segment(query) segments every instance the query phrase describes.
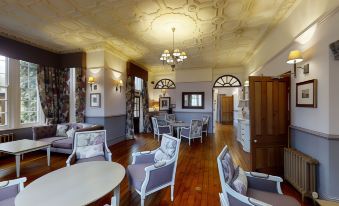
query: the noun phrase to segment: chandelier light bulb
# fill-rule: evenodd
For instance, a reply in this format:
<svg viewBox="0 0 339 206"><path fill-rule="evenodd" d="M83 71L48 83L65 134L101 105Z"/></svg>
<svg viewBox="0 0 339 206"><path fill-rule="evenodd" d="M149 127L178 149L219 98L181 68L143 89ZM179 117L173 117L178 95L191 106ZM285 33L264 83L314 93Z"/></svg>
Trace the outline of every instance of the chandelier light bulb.
<svg viewBox="0 0 339 206"><path fill-rule="evenodd" d="M178 57L180 56L180 50L179 49L175 49L173 53L173 56Z"/></svg>

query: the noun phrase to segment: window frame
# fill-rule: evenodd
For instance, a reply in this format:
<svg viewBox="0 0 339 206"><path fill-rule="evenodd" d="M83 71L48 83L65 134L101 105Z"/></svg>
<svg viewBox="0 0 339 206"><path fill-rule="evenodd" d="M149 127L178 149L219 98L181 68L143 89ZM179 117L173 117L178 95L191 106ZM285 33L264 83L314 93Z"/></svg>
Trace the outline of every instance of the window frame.
<svg viewBox="0 0 339 206"><path fill-rule="evenodd" d="M8 105L9 99L9 67L9 58L5 56L2 56L6 59L4 59L5 65L5 82L4 86L1 86L0 84L0 88L4 88L5 90L5 98L0 100L5 102L5 110L4 112L0 112L0 114L4 114L5 116L5 124L0 124L0 130L5 129L7 129L9 126L10 121L9 120L9 103Z"/></svg>
<svg viewBox="0 0 339 206"><path fill-rule="evenodd" d="M182 109L204 109L205 107L205 97L204 92L182 92ZM193 94L194 95L201 95L201 106L192 106L192 102L191 102ZM185 105L185 96L188 96L188 105Z"/></svg>

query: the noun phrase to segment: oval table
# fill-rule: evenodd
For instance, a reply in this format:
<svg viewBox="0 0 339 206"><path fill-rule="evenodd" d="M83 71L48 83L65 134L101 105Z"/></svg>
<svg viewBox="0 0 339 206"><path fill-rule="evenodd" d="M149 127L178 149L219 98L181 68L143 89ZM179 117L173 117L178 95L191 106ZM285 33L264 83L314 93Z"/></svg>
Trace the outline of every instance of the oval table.
<svg viewBox="0 0 339 206"><path fill-rule="evenodd" d="M94 202L106 195L114 190L114 198L111 199L116 201L111 203L114 205L119 205L120 193L120 184L125 175L125 168L121 165L115 162L97 161L95 162L88 162L77 164L67 167L62 168L47 174L37 179L28 185L23 191L19 193L15 199L15 206L75 206L86 205Z"/></svg>

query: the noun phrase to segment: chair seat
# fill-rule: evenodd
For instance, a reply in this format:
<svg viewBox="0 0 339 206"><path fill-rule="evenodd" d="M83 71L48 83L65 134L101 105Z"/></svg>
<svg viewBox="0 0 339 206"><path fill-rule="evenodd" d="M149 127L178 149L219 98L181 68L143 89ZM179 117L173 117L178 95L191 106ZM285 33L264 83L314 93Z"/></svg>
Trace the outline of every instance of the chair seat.
<svg viewBox="0 0 339 206"><path fill-rule="evenodd" d="M190 133L190 128L182 128L181 131L181 135L187 137L191 136L189 135Z"/></svg>
<svg viewBox="0 0 339 206"><path fill-rule="evenodd" d="M261 201L272 205L275 206L300 206L300 204L297 200L292 197L275 193L267 192L253 189L249 188L247 192L247 196Z"/></svg>
<svg viewBox="0 0 339 206"><path fill-rule="evenodd" d="M79 158L76 162L76 164L85 162L98 161L106 161L105 157L103 156L95 156L95 157L80 159Z"/></svg>
<svg viewBox="0 0 339 206"><path fill-rule="evenodd" d="M141 190L142 182L143 184L146 175L145 168L153 164L154 163L148 163L144 164L139 164L129 165L127 168L127 174L131 185L133 185L133 187L139 191Z"/></svg>
<svg viewBox="0 0 339 206"><path fill-rule="evenodd" d="M73 138L67 138L65 139L57 140L52 143L52 146L56 148L71 149L72 149L73 143Z"/></svg>
<svg viewBox="0 0 339 206"><path fill-rule="evenodd" d="M162 126L164 127L159 127L159 133L162 134L170 134L171 132L170 126Z"/></svg>
<svg viewBox="0 0 339 206"><path fill-rule="evenodd" d="M62 139L67 139L67 137L48 137L50 138L45 138L37 140L40 141L50 143L54 143L55 141L64 140Z"/></svg>
<svg viewBox="0 0 339 206"><path fill-rule="evenodd" d="M15 197L13 197L0 201L0 206L15 206Z"/></svg>

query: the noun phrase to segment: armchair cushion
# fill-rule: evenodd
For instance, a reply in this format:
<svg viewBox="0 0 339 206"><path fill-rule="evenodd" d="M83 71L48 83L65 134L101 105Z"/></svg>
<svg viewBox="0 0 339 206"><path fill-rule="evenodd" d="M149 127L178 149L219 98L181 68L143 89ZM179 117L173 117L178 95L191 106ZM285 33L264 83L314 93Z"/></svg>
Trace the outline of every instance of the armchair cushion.
<svg viewBox="0 0 339 206"><path fill-rule="evenodd" d="M13 186L9 186L4 188L0 188L0 201L1 201L14 197L18 194L19 190L18 192L18 186L16 185L11 185Z"/></svg>
<svg viewBox="0 0 339 206"><path fill-rule="evenodd" d="M67 136L66 132L67 132L69 126L64 124L57 124L56 136L59 137L63 137Z"/></svg>
<svg viewBox="0 0 339 206"><path fill-rule="evenodd" d="M190 128L182 128L181 131L181 135L186 136L184 137L189 137L190 132Z"/></svg>
<svg viewBox="0 0 339 206"><path fill-rule="evenodd" d="M192 120L191 123L191 137L201 137L202 131L202 125L203 127L202 121L198 120Z"/></svg>
<svg viewBox="0 0 339 206"><path fill-rule="evenodd" d="M135 164L141 164L150 163L154 164L155 162L154 163L154 158L155 154L153 153L146 153L148 154L143 154L135 156Z"/></svg>
<svg viewBox="0 0 339 206"><path fill-rule="evenodd" d="M80 159L89 158L97 156L102 156L104 155L103 146L102 144L94 144L96 145L91 145L80 147L77 148L76 153L77 158Z"/></svg>
<svg viewBox="0 0 339 206"><path fill-rule="evenodd" d="M45 138L52 137L56 135L56 131L57 127L56 125L50 125L46 126L42 126L32 127L33 135L33 140L37 140Z"/></svg>
<svg viewBox="0 0 339 206"><path fill-rule="evenodd" d="M73 137L71 138L64 138L59 140L53 141L52 146L56 148L71 149L72 149L73 145Z"/></svg>
<svg viewBox="0 0 339 206"><path fill-rule="evenodd" d="M89 133L82 133L77 135L79 135L77 141L76 149L76 153L77 159L88 158L96 156L104 155L104 153L103 148L104 150L105 137L104 133L98 132L91 132Z"/></svg>
<svg viewBox="0 0 339 206"><path fill-rule="evenodd" d="M170 134L171 132L170 126L159 126L159 134Z"/></svg>
<svg viewBox="0 0 339 206"><path fill-rule="evenodd" d="M225 181L228 184L232 181L235 171L234 163L232 158L229 152L227 150L221 160L223 172L224 173Z"/></svg>
<svg viewBox="0 0 339 206"><path fill-rule="evenodd" d="M39 141L50 143L52 144L57 141L62 140L68 138L66 137L51 137L47 138L39 139Z"/></svg>
<svg viewBox="0 0 339 206"><path fill-rule="evenodd" d="M263 191L249 188L247 191L247 196L261 201L275 206L300 206L300 204L297 200L290 196L284 195L268 192Z"/></svg>
<svg viewBox="0 0 339 206"><path fill-rule="evenodd" d="M248 188L264 191L269 192L278 193L277 188L277 182L266 179L256 177L248 176L247 175L248 184Z"/></svg>
<svg viewBox="0 0 339 206"><path fill-rule="evenodd" d="M246 196L248 185L247 178L245 173L242 168L238 166L235 172L235 174L232 181L231 186L234 190L241 194Z"/></svg>
<svg viewBox="0 0 339 206"><path fill-rule="evenodd" d="M154 160L156 162L169 160L173 158L175 154L176 149L176 145L177 145L176 141L169 138L163 137L161 144L159 148L155 153Z"/></svg>
<svg viewBox="0 0 339 206"><path fill-rule="evenodd" d="M103 156L94 156L96 157L86 158L76 160L75 164L76 162L76 164L85 162L100 161L106 161L105 157Z"/></svg>
<svg viewBox="0 0 339 206"><path fill-rule="evenodd" d="M139 164L129 165L127 168L127 173L129 180L130 184L133 185L134 188L140 191L141 189L142 184L144 181L146 175L145 168L152 165L152 163L147 163L145 164Z"/></svg>
<svg viewBox="0 0 339 206"><path fill-rule="evenodd" d="M12 198L5 199L0 201L0 206L15 206L15 197L10 197Z"/></svg>

